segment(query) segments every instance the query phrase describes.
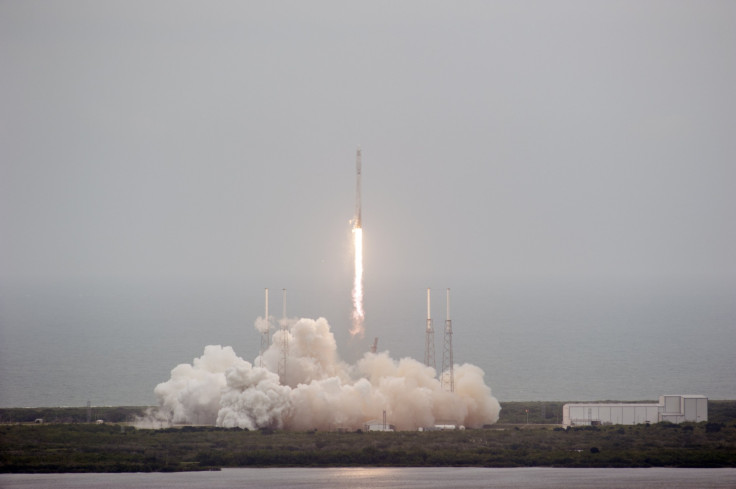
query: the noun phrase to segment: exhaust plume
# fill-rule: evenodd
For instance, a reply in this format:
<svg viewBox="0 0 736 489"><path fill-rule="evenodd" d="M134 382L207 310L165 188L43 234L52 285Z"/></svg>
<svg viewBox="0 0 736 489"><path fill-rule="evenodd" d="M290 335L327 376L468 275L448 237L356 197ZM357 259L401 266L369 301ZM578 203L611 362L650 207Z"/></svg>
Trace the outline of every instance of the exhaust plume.
<svg viewBox="0 0 736 489"><path fill-rule="evenodd" d="M354 365L348 365L339 358L334 337L326 319L301 319L288 321L287 327L274 333L274 341L268 349L251 363L237 356L231 346L207 345L201 357L195 358L191 364L180 364L172 370L170 379L158 385L154 391L160 405L138 422L139 426L159 427L172 424L202 424L249 429L271 428L290 430L362 429L367 421L381 418L383 411L387 413L388 421L400 430L414 430L420 427L430 427L437 423L480 427L497 421L501 407L484 381L484 371L470 364L455 366L455 392L443 391L434 369L410 358L392 359L387 352L367 353ZM289 346L285 379L280 379L277 371L280 358L280 335L288 335Z"/></svg>
<svg viewBox="0 0 736 489"><path fill-rule="evenodd" d="M354 243L354 258L355 262L354 281L352 293L353 305L352 322L352 326L350 330L351 335L355 336L358 335L362 338L364 335L364 328L363 291L363 275L362 242L362 228L358 227L353 227Z"/></svg>
<svg viewBox="0 0 736 489"><path fill-rule="evenodd" d="M362 339L364 336L364 330L363 287L363 257L361 193L361 176L362 172L361 149L358 147L356 155L356 202L355 215L353 220L354 252L355 267L354 276L354 283L352 293L353 306L352 321L352 325L350 332L352 336L359 335Z"/></svg>

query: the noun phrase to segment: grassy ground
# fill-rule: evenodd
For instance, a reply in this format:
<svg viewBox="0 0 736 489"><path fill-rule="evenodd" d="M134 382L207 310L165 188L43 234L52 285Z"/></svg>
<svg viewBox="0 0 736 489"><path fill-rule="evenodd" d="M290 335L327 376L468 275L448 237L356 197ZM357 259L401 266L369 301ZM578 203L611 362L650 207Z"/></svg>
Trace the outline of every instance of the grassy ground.
<svg viewBox="0 0 736 489"><path fill-rule="evenodd" d="M553 416L557 416L557 403L527 403L503 403L506 418L492 429L438 432L355 433L314 432L294 433L199 427L187 427L157 430L139 430L123 425L75 423L12 424L0 425L0 472L29 472L205 470L222 467L306 466L489 466L634 467L657 466L692 467L736 467L736 401L711 401L709 423L675 425L667 423L630 426L582 427L565 430L555 426ZM73 414L57 411L46 414L46 419L65 419ZM8 410L1 410L0 414L7 420ZM112 407L108 414L120 413ZM124 411L124 419L134 411ZM21 414L12 412L18 422ZM87 408L80 408L85 419ZM98 410L98 419L106 414ZM528 409L529 425L525 424Z"/></svg>

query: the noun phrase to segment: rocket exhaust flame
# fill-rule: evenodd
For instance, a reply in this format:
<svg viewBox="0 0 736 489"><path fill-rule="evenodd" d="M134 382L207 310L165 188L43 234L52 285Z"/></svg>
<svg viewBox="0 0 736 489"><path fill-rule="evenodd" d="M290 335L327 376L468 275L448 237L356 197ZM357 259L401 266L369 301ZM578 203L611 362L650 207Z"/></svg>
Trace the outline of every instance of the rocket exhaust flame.
<svg viewBox="0 0 736 489"><path fill-rule="evenodd" d="M188 364L180 364L172 370L170 379L157 385L154 391L159 405L137 420L136 426L149 428L180 423L210 424L229 428L238 427L250 430L268 428L301 431L309 430L362 429L366 420L375 419L383 413L384 426L388 419L400 430L415 430L421 427L432 427L440 420L470 427L480 427L498 420L500 405L483 379L485 374L480 368L467 364L454 367L454 390L445 390L434 369L410 358L395 360L386 352L376 353L377 343L353 366L339 359L334 336L326 319L286 318L284 288L284 311L280 329L274 332L272 342L263 344L259 356L251 363L236 355L231 346L206 345L203 355ZM351 225L354 238L355 270L351 335L364 335L363 280L363 244L360 194L361 154L358 148L356 213ZM270 329L267 301L265 318L258 318L254 326L264 336ZM431 326L428 303L428 326Z"/></svg>
<svg viewBox="0 0 736 489"><path fill-rule="evenodd" d="M364 335L364 328L363 324L364 320L363 299L363 287L362 240L362 227L353 227L355 263L354 281L352 295L353 303L352 326L350 332L353 336L358 335L362 338Z"/></svg>
<svg viewBox="0 0 736 489"><path fill-rule="evenodd" d="M356 201L355 216L353 220L354 254L355 267L354 270L354 281L352 293L353 306L351 335L363 337L364 333L363 284L363 259L362 236L361 209L361 174L362 170L361 155L361 151L358 147L356 157Z"/></svg>

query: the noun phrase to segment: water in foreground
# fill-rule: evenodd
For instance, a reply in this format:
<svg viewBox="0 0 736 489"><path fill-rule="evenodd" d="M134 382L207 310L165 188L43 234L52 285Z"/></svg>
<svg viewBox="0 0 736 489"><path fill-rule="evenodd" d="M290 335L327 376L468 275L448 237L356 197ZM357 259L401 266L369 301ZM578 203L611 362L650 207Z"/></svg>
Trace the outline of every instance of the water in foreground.
<svg viewBox="0 0 736 489"><path fill-rule="evenodd" d="M469 489L474 488L583 488L594 487L602 489L661 488L736 488L736 468L710 469L678 469L670 468L614 469L514 468L324 468L315 469L287 468L283 469L226 469L216 472L107 474L0 474L0 486L10 489L15 488L31 489L53 487L57 489L103 487L110 489L137 488L180 488L184 489L207 488L297 488L303 489L332 488L404 488L408 487Z"/></svg>

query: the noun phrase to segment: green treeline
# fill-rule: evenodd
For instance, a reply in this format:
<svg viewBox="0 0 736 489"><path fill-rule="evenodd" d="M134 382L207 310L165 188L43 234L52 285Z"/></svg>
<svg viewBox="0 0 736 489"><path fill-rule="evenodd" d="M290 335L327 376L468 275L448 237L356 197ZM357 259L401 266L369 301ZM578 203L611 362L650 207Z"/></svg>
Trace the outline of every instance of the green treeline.
<svg viewBox="0 0 736 489"><path fill-rule="evenodd" d="M19 423L18 412L0 411L6 421L9 415L17 417L13 424L0 424L0 472L107 472L208 470L226 467L270 467L281 466L304 467L335 466L472 466L495 467L537 466L582 467L736 467L736 401L710 401L710 422L624 426L597 426L563 429L545 420L555 415L555 403L550 403L542 410L539 403L503 403L508 418L487 429L425 432L366 433L254 431L208 427L185 427L151 430L110 423L48 422L49 415L62 419L69 414L59 411L47 413L44 424ZM123 419L129 419L131 412L123 412ZM528 409L529 425L525 424Z"/></svg>
<svg viewBox="0 0 736 489"><path fill-rule="evenodd" d="M61 407L23 408L0 408L0 423L30 423L37 419L43 419L45 423L85 423L89 414L90 421L102 420L108 423L121 423L134 421L136 417L142 416L148 407L137 407L93 407L89 409L85 407ZM562 407L566 402L551 401L532 401L530 402L501 402L502 409L497 425L514 424L548 424L559 424L562 419ZM709 400L709 421L723 423L731 420L736 421L736 401L726 400ZM633 401L637 402L657 402L655 401Z"/></svg>
<svg viewBox="0 0 736 489"><path fill-rule="evenodd" d="M319 432L294 433L288 432L248 431L207 427L189 427L158 430L142 430L114 425L76 424L11 425L0 426L0 472L70 472L89 471L106 472L204 470L223 467L316 466L474 466L497 467L532 466L590 467L636 467L659 466L688 467L736 467L736 423L729 424L709 423L675 425L667 423L652 425L571 428L493 429L438 432L353 433Z"/></svg>
<svg viewBox="0 0 736 489"><path fill-rule="evenodd" d="M136 407L120 406L116 407L67 407L15 408L0 408L0 423L30 423L40 419L47 423L85 423L89 417L91 422L102 420L109 423L117 423L132 422L138 417L143 416L148 407Z"/></svg>
<svg viewBox="0 0 736 489"><path fill-rule="evenodd" d="M528 419L529 424L556 424L562 422L562 407L565 402L553 401L532 401L526 402L501 402L501 415L497 425L514 424L526 424ZM46 407L44 408L0 408L0 423L31 423L37 419L43 419L45 423L83 423L87 421L88 411L86 407L70 407L56 408ZM136 406L132 407L124 406L114 407L91 407L89 414L90 420L93 422L99 419L109 423L122 423L134 421L136 417L143 415L147 407ZM716 401L710 400L708 404L708 419L713 422L724 423L731 420L736 421L736 401ZM654 401L634 401L638 402L656 402Z"/></svg>

